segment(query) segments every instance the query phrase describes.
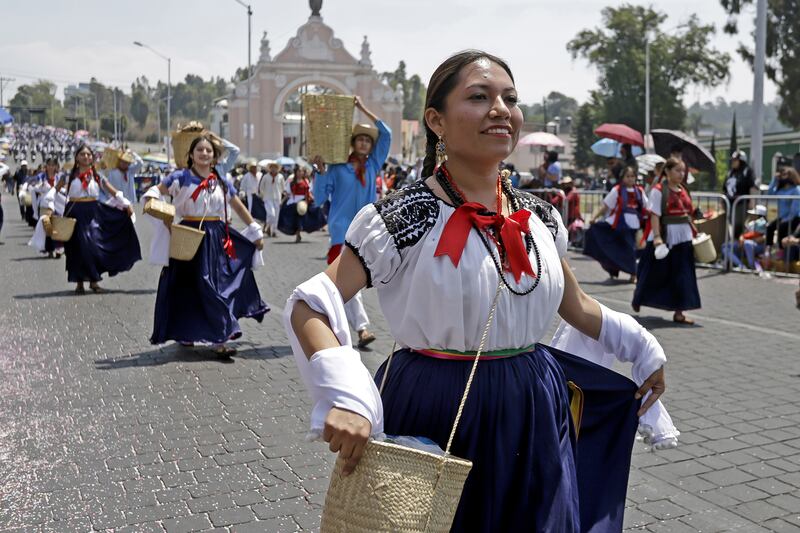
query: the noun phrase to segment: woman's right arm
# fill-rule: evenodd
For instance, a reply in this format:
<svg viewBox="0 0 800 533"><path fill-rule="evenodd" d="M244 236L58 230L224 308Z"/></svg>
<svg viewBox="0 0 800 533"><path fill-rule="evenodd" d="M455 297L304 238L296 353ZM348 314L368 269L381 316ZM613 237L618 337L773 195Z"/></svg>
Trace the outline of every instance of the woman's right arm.
<svg viewBox="0 0 800 533"><path fill-rule="evenodd" d="M315 353L321 350L341 346L330 326L327 316L313 310L303 301L298 301L294 307L291 318L292 326L299 340L304 353L308 359ZM334 283L338 288L344 302L348 301L367 285L367 278L361 263L349 247L344 247L343 253L328 267L325 273Z"/></svg>
<svg viewBox="0 0 800 533"><path fill-rule="evenodd" d="M354 469L362 456L372 430L372 425L365 417L349 410L334 407L327 413L322 434L323 440L329 443L330 450L346 460L343 470L343 475L349 475ZM327 316L312 309L302 300L295 303L291 316L291 325L307 358L322 350L339 347L340 343L332 330ZM359 260L349 248L345 247L343 252L328 268L325 273L334 283L340 292L345 303L367 285L367 277Z"/></svg>
<svg viewBox="0 0 800 533"><path fill-rule="evenodd" d="M660 220L660 216L653 213L650 214L651 225L653 237L653 242L655 246L657 246L663 243L663 238L661 234Z"/></svg>

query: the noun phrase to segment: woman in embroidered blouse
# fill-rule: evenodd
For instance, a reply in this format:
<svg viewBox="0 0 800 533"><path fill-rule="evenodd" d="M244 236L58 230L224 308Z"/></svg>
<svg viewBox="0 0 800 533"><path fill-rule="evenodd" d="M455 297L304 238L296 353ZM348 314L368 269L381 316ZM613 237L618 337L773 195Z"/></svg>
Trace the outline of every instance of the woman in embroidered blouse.
<svg viewBox="0 0 800 533"><path fill-rule="evenodd" d="M701 308L701 302L696 278L694 254L692 242L694 231L691 219L693 211L691 198L682 184L685 174L684 163L677 159L669 158L663 167L661 180L650 192L650 222L644 232L648 242L637 268L637 284L633 296L632 307L637 313L642 305L674 311L673 322L691 326L695 321L686 317L683 311ZM666 257L657 260L655 250L664 244L669 250Z"/></svg>
<svg viewBox="0 0 800 533"><path fill-rule="evenodd" d="M261 225L256 222L238 197L234 184L224 176L239 150L234 145L226 144L230 151L226 164L219 164L223 148L217 139L206 133L197 137L190 145L187 168L175 171L159 185L150 189L145 196L148 200L171 194L181 224L206 231L200 246L192 261L169 260L169 264L163 268L159 282L151 343L160 344L172 339L188 346L198 342L210 343L219 356L228 357L237 351L225 343L242 335L238 320L243 317L254 318L260 323L269 308L261 299L252 270L254 255L263 247ZM229 227L229 211L234 211L248 227L243 234Z"/></svg>
<svg viewBox="0 0 800 533"><path fill-rule="evenodd" d="M594 218L593 223L586 233L583 253L597 260L612 278L617 278L620 271L630 274L630 283L636 283L636 234L648 214L649 202L642 187L636 185L637 169L631 165L624 169L621 183L613 187L604 199ZM605 220L600 221L602 216L609 213Z"/></svg>
<svg viewBox="0 0 800 533"><path fill-rule="evenodd" d="M547 204L513 188L498 175L498 165L513 151L523 122L510 69L502 60L483 52L468 51L453 56L438 67L430 80L426 105L427 152L422 181L363 208L349 228L344 253L323 273L299 286L286 304L284 320L299 370L312 395L311 430L346 460L345 475L355 469L370 435L385 433L428 437L444 448L477 350L483 351L451 452L474 462L453 525L452 531L523 531L572 532L602 522L599 530L613 530L621 522L637 409L644 413L664 390L663 353L655 340L628 316L609 310L582 292L566 261L567 233L557 213ZM621 353L629 349L661 353L652 360L641 389L631 383L614 409L628 421L618 425L613 446L593 440L588 427L580 438L588 447L577 462L566 380L590 372L585 386L622 377L570 355L538 345L557 312L580 331L600 341L608 352ZM342 303L368 285L376 286L382 309L400 350L394 354L382 398L352 346ZM613 463L601 487L579 479L582 468L604 468ZM600 449L621 451L621 462L595 457ZM481 338L496 296L496 314L483 346ZM433 169L436 145L447 162ZM374 379L379 383L386 369L384 364ZM641 405L637 397L653 392Z"/></svg>
<svg viewBox="0 0 800 533"><path fill-rule="evenodd" d="M96 293L106 292L98 284L104 272L111 276L130 270L135 262L141 259L139 242L131 218L133 213L132 206L124 201L122 194L94 170L94 154L86 144L76 148L74 165L68 177L61 177L55 186L58 192L66 185L68 199L63 215L77 220L71 239L64 244L68 281L76 283L75 294L85 294L84 282L89 282L91 290ZM121 209L97 201L102 187Z"/></svg>

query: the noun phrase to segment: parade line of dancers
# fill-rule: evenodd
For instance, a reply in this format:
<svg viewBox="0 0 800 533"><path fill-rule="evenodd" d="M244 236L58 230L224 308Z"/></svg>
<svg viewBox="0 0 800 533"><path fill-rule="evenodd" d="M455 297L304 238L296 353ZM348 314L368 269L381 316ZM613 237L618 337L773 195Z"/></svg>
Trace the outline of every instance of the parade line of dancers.
<svg viewBox="0 0 800 533"><path fill-rule="evenodd" d="M354 126L349 161L330 165L316 157L311 172L299 167L287 178L272 164L261 177L252 161L237 185L230 173L240 152L236 146L206 131L199 131L182 157L187 164L144 192L142 204L154 231L149 261L161 267L150 343L208 344L222 358L236 351L229 343L241 336L240 318L262 321L269 308L261 296L253 271L263 265L264 236L280 231L301 240L301 233L329 227L328 269L294 289L284 309L284 322L300 374L312 397L311 432L346 460L345 474L354 470L369 438L386 434L425 437L445 449L456 410L462 421L452 439L452 453L473 462L451 531L621 531L634 436L640 430L654 450L675 447L679 434L660 399L666 387L664 352L655 337L627 314L611 310L583 292L567 261L567 230L557 210L545 201L512 187L507 175L497 170L515 147L523 123L512 72L503 60L478 50L450 56L432 74L425 103L426 153L421 180L376 201L376 179L391 147L391 129L356 98L356 105L373 123ZM63 247L68 277L76 293L101 292L101 276L125 273L142 257L134 223L131 168L140 162L134 154L121 153L117 167L104 176L97 171L92 150L84 144L75 149L72 168L64 174L54 158L28 186L36 229L30 245L55 256ZM628 178L606 200L609 216L588 238L587 248L612 252L596 257L609 272L637 273L634 305L673 309L676 321L689 322L682 311L699 307L692 252L691 200L681 185L682 162L667 160L664 180L647 197ZM351 329L358 333L356 344L365 346L374 340L359 292L374 286L398 349L373 378L352 345ZM54 241L56 216L74 220L72 235L62 245ZM202 235L195 252L172 253L179 234ZM647 244L635 271L634 235L642 227ZM632 364L631 380L609 369L615 359ZM557 314L562 319L550 347L542 341ZM174 220L153 216L158 205L172 205ZM584 399L579 413L571 407L575 393ZM246 226L241 232L234 228L233 214ZM468 379L473 393L461 402Z"/></svg>

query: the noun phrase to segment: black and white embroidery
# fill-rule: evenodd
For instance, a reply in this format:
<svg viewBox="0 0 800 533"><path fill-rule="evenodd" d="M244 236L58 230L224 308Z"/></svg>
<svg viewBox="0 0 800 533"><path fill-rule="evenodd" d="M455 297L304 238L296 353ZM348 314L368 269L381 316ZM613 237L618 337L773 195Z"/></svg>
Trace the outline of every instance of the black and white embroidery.
<svg viewBox="0 0 800 533"><path fill-rule="evenodd" d="M387 229L394 241L398 251L416 245L436 223L439 213L439 205L436 198L424 183L420 182L413 185L394 191L373 205L382 218Z"/></svg>
<svg viewBox="0 0 800 533"><path fill-rule="evenodd" d="M558 223L553 214L553 205L530 193L515 189L514 192L521 207L529 210L542 221L552 234L555 241L559 230Z"/></svg>

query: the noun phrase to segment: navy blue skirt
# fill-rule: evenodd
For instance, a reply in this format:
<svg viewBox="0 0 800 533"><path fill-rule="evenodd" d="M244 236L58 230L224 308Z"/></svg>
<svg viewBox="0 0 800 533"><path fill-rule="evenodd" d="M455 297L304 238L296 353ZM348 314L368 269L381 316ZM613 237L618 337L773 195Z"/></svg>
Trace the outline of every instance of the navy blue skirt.
<svg viewBox="0 0 800 533"><path fill-rule="evenodd" d="M251 266L256 246L231 227L230 234L236 253L236 259L232 259L224 252L225 226L222 221L205 221L202 228L206 233L194 258L190 261L170 260L169 266L163 268L160 276L156 300L153 332L149 341L154 344L160 344L171 340L183 342L204 342L218 344L242 336L238 319L245 317L262 321L269 308L261 298ZM181 221L183 225L198 228L199 222Z"/></svg>
<svg viewBox="0 0 800 533"><path fill-rule="evenodd" d="M637 272L637 282L633 297L632 305L636 308L644 306L673 311L683 311L701 308L700 296L697 284L693 246L691 242L680 243L672 247L665 259L657 260L654 255L654 245L649 241L639 262Z"/></svg>
<svg viewBox="0 0 800 533"><path fill-rule="evenodd" d="M509 358L480 361L451 452L473 462L452 527L453 532L535 531L552 533L557 532L602 531L621 530L631 450L638 421L635 415L639 402L632 398L637 387L629 380L604 368L538 344L534 351ZM400 350L393 357L383 395L386 434L428 437L445 448L472 363L432 358L407 350ZM594 407L584 407L584 420L590 420L589 430L582 427L577 446L569 408L568 380L574 381L586 391L605 387L618 402L611 405L607 402L600 406L615 408L606 418L589 413ZM622 469L606 483L598 469L612 471ZM586 469L586 495L580 494L583 465ZM375 381L380 386L386 363L376 373ZM581 446L585 438L589 447L585 455ZM597 463L599 456L605 456L605 463Z"/></svg>
<svg viewBox="0 0 800 533"><path fill-rule="evenodd" d="M614 228L606 222L599 222L591 225L585 233L585 237L583 253L597 260L606 271L613 276L617 276L620 271L630 274L636 273L636 247L635 238L636 230L625 228Z"/></svg>
<svg viewBox="0 0 800 533"><path fill-rule="evenodd" d="M106 272L110 276L130 270L141 257L139 241L133 224L127 212L110 207L98 201L88 202L69 202L65 209L65 216L76 219L76 223L72 237L64 245L66 260L66 267L69 282L97 282L102 279L101 275Z"/></svg>
<svg viewBox="0 0 800 533"><path fill-rule="evenodd" d="M251 195L251 203L250 212L253 218L262 222L266 221L266 211L263 200L257 195Z"/></svg>
<svg viewBox="0 0 800 533"><path fill-rule="evenodd" d="M295 235L298 231L302 231L310 233L322 229L327 223L327 218L322 208L316 206L312 203L309 203L308 209L305 215L301 216L297 213L297 204L290 204L286 203L281 206L279 214L279 218L277 227L283 233L287 235Z"/></svg>

